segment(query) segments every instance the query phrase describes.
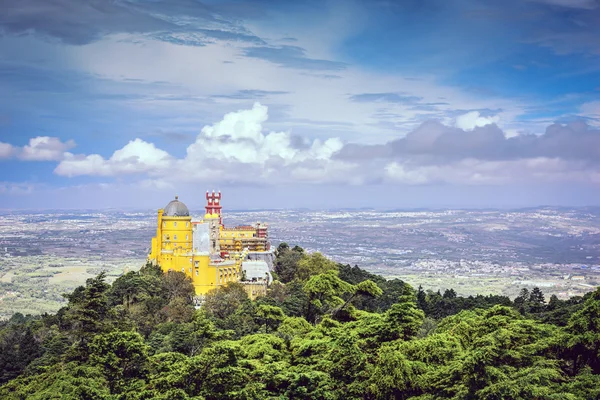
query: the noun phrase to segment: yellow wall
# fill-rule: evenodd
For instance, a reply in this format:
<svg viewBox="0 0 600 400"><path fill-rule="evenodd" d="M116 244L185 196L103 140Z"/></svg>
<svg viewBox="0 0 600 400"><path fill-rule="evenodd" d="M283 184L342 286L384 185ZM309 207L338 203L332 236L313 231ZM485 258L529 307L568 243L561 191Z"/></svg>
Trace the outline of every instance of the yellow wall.
<svg viewBox="0 0 600 400"><path fill-rule="evenodd" d="M215 288L230 282L237 282L240 278L240 270L241 262L237 260L211 265L209 253L193 253L193 242L191 217L182 217L164 216L162 208L158 212L156 236L152 240L152 246L149 260L157 263L165 273L171 270L184 273L191 278L197 295L203 295Z"/></svg>
<svg viewBox="0 0 600 400"><path fill-rule="evenodd" d="M242 282L242 283L247 294L250 299L254 300L258 297L266 296L267 292L267 283L249 282Z"/></svg>
<svg viewBox="0 0 600 400"><path fill-rule="evenodd" d="M230 282L235 282L239 281L239 266L234 262L226 262L218 264L210 264L210 257L207 255L203 255L199 256L194 256L194 262L198 260L198 264L194 264L192 277L192 281L196 290L196 294L203 295L215 288Z"/></svg>

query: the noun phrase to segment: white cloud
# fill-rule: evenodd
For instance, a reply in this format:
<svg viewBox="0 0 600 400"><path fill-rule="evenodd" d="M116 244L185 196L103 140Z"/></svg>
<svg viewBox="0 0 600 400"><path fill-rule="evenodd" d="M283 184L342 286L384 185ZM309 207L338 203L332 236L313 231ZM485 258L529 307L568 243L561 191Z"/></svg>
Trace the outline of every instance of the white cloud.
<svg viewBox="0 0 600 400"><path fill-rule="evenodd" d="M322 180L327 173L326 167L334 162L329 159L344 146L340 138L330 138L324 141L316 139L301 148L295 147L292 143L292 138L290 132L275 132L263 133L264 125L268 119L268 107L256 102L251 109L227 113L220 122L203 128L193 144L187 148L186 157L178 162L178 176L188 176L190 180L210 180L223 179L243 182L271 180L285 180L285 175L295 168L303 168L305 163L311 163L313 168L319 165L317 173L321 175Z"/></svg>
<svg viewBox="0 0 600 400"><path fill-rule="evenodd" d="M15 152L15 148L11 145L7 143L0 142L0 159L7 159L11 157L12 157Z"/></svg>
<svg viewBox="0 0 600 400"><path fill-rule="evenodd" d="M155 147L155 145L137 138L131 141L121 149L115 151L109 159L105 159L101 156L97 154L93 154L85 156L66 153L65 157L55 169L56 174L70 177L82 175L110 176L139 173L144 173L167 169L172 160L171 156L166 152Z"/></svg>
<svg viewBox="0 0 600 400"><path fill-rule="evenodd" d="M188 146L185 157L177 160L151 143L136 139L117 151L108 159L96 154L78 156L68 153L55 170L56 174L70 177L81 175L112 176L131 174L150 174L153 178L142 182L145 187L167 188L173 182L181 181L222 180L241 182L255 182L269 180L285 180L292 167L296 169L296 175L305 176L310 170L310 175L317 180L328 179L326 175L332 172L332 164L336 164L338 169L347 169L350 163L330 160L332 156L344 146L339 138L330 138L324 141L316 139L301 148L294 147L290 132L275 132L263 133L263 125L268 119L268 108L256 102L252 108L228 113L217 123L203 127L195 142Z"/></svg>
<svg viewBox="0 0 600 400"><path fill-rule="evenodd" d="M98 154L78 155L67 153L55 170L57 174L67 176L90 175L103 176L142 175L143 179L137 183L141 188L158 190L171 189L182 183L221 182L232 184L274 184L293 182L320 184L337 183L357 185L384 181L412 185L443 183L462 185L487 185L516 183L565 181L593 183L600 181L600 169L591 161L596 153L583 151L594 146L580 147L577 143L587 140L590 144L594 135L584 123L562 126L554 124L545 136L509 140L516 132L502 132L497 126L470 131L445 126L437 122L426 122L403 139L390 142L385 146L355 146L358 153L343 153L344 143L338 138L293 140L290 132L266 132L264 128L269 118L267 106L255 102L252 108L227 113L220 121L203 127L193 143L188 146L184 158L177 159L152 144L136 138L107 159ZM460 120L465 128L490 125L475 113ZM574 144L569 147L561 142Z"/></svg>
<svg viewBox="0 0 600 400"><path fill-rule="evenodd" d="M278 133L273 132L266 135L262 134L262 128L268 117L268 108L256 102L252 109L232 112L225 115L222 121L203 128L197 138L195 143L188 147L186 161L193 162L208 158L235 161L243 163L264 163L269 157L279 156L286 160L290 160L296 155L297 151L291 147L290 134L282 132Z"/></svg>
<svg viewBox="0 0 600 400"><path fill-rule="evenodd" d="M57 137L39 136L29 140L29 144L23 147L19 153L18 158L29 161L58 161L63 159L67 150L75 146L75 143L72 139L64 143Z"/></svg>
<svg viewBox="0 0 600 400"><path fill-rule="evenodd" d="M386 165L385 169L386 177L390 182L413 185L442 183L460 185L499 185L517 183L542 183L575 182L598 184L600 180L600 171L589 167L586 163L577 161L568 161L557 158L537 157L537 158L513 160L493 161L473 159L465 159L445 165L419 165L397 162L392 162Z"/></svg>
<svg viewBox="0 0 600 400"><path fill-rule="evenodd" d="M499 116L486 117L482 117L478 111L472 111L465 114L458 116L455 123L456 127L465 130L472 130L476 127L482 127L491 124L499 123Z"/></svg>
<svg viewBox="0 0 600 400"><path fill-rule="evenodd" d="M588 102L581 105L580 110L580 116L584 117L589 118L588 122L592 125L596 126L600 126L600 101L591 101L593 102Z"/></svg>
<svg viewBox="0 0 600 400"><path fill-rule="evenodd" d="M520 135L522 133L515 129L505 129L504 132L505 137L508 138L516 137Z"/></svg>
<svg viewBox="0 0 600 400"><path fill-rule="evenodd" d="M216 179L239 180L239 182L273 180L285 180L287 175L293 168L301 168L308 162L314 169L318 163L321 180L327 173L326 167L335 162L330 160L332 155L344 147L340 138L330 138L324 141L317 139L310 141L300 148L293 145L290 132L275 132L263 133L264 125L268 119L268 107L255 103L251 109L227 113L220 122L203 128L193 144L187 148L186 157L178 162L179 176L191 175L189 179Z"/></svg>

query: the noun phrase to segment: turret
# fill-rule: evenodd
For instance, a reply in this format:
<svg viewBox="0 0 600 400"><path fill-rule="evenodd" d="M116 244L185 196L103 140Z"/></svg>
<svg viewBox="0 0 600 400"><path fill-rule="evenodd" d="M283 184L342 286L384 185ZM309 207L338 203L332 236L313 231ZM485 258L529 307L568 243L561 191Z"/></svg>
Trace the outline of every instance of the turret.
<svg viewBox="0 0 600 400"><path fill-rule="evenodd" d="M219 220L219 225L222 225L221 208L222 210L221 201L221 194L220 190L217 194L213 189L212 193L206 192L206 197L207 203L205 207L206 211L206 215L215 218L217 215Z"/></svg>

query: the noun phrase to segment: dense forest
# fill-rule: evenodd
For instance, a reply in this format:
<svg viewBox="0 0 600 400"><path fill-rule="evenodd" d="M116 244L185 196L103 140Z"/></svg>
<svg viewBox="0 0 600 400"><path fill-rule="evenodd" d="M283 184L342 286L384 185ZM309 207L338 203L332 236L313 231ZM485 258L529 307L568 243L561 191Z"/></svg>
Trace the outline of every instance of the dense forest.
<svg viewBox="0 0 600 400"><path fill-rule="evenodd" d="M503 296L459 297L453 289L441 293L414 288L399 280L387 280L354 266L337 264L318 253L306 254L302 248L282 244L278 247L274 274L277 279L269 288L268 295L251 302L240 284L230 284L209 294L200 308L194 308L192 283L181 272L163 274L159 268L147 264L140 271L127 273L109 285L102 273L66 296L68 303L54 315L28 316L17 314L0 324L0 399L420 399L600 399L600 290L565 301L552 296L547 302L539 288L523 289L515 301Z"/></svg>

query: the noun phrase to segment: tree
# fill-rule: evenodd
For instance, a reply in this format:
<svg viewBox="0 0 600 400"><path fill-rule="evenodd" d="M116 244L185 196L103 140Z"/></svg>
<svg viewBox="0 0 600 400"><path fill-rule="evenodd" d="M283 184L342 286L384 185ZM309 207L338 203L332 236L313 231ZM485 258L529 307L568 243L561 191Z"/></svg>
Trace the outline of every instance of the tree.
<svg viewBox="0 0 600 400"><path fill-rule="evenodd" d="M352 267L348 264L338 264L339 277L343 280L354 285L366 280L370 280L376 283L380 286L386 282L386 280L380 276L369 272L361 268L356 265Z"/></svg>
<svg viewBox="0 0 600 400"><path fill-rule="evenodd" d="M368 298L375 298L380 296L383 292L376 283L370 280L364 280L355 285L351 288L352 293L344 303L344 304L334 310L333 315L336 316L343 310L355 299L361 296Z"/></svg>
<svg viewBox="0 0 600 400"><path fill-rule="evenodd" d="M202 307L208 317L212 319L217 327L221 329L230 330L235 332L236 337L240 337L247 334L256 332L259 328L256 322L258 319L256 305L248 297L243 285L235 282L231 282L226 285L211 291L206 295L204 303Z"/></svg>
<svg viewBox="0 0 600 400"><path fill-rule="evenodd" d="M55 399L59 397L66 400L90 399L109 400L114 399L109 390L107 382L100 368L90 366L86 364L82 365L72 362L39 374L21 377L14 380L5 385L0 387L0 398L9 400L26 399Z"/></svg>
<svg viewBox="0 0 600 400"><path fill-rule="evenodd" d="M444 299L455 299L457 296L457 294L455 290L451 288L446 290L445 289L443 296Z"/></svg>
<svg viewBox="0 0 600 400"><path fill-rule="evenodd" d="M271 331L276 330L281 322L285 319L285 315L283 311L280 307L261 304L257 309L257 316L263 325L264 323L265 333L269 333Z"/></svg>
<svg viewBox="0 0 600 400"><path fill-rule="evenodd" d="M169 302L164 309L164 311L167 321L171 322L171 321L180 323L192 321L191 320L194 314L194 308L192 304L190 304L188 298L176 297Z"/></svg>
<svg viewBox="0 0 600 400"><path fill-rule="evenodd" d="M163 276L162 287L164 291L164 294L168 302L177 297L184 299L190 304L192 304L195 291L191 279L182 272L174 271L170 271Z"/></svg>
<svg viewBox="0 0 600 400"><path fill-rule="evenodd" d="M432 398L489 399L572 398L560 387L563 377L553 347L555 338L558 334L557 328L524 318L513 309L501 305L485 310L465 311L442 320L436 329L436 333L420 341L405 342L399 350L412 362L425 362L422 366L427 371L419 381L419 389ZM423 343L436 343L436 346L424 347Z"/></svg>
<svg viewBox="0 0 600 400"><path fill-rule="evenodd" d="M544 310L545 306L545 300L543 292L537 287L534 287L530 295L529 300L529 304L530 312L534 313L538 313Z"/></svg>
<svg viewBox="0 0 600 400"><path fill-rule="evenodd" d="M529 304L530 294L528 289L526 288L522 288L519 294L514 300L514 304L517 309L522 314L529 312Z"/></svg>
<svg viewBox="0 0 600 400"><path fill-rule="evenodd" d="M129 308L132 303L139 301L141 297L147 294L145 282L138 272L132 271L121 276L114 281L108 295L112 305L122 304Z"/></svg>
<svg viewBox="0 0 600 400"><path fill-rule="evenodd" d="M297 281L292 281L285 286L286 297L281 304L281 306L287 316L303 316L305 311L308 306L309 298L306 292L304 291L302 282Z"/></svg>
<svg viewBox="0 0 600 400"><path fill-rule="evenodd" d="M104 374L108 382L112 393L119 393L123 391L132 380L141 379L145 379L145 366L148 356L148 347L144 342L142 336L135 332L123 332L117 331L106 334L96 336L90 344L90 360L91 364L99 367Z"/></svg>
<svg viewBox="0 0 600 400"><path fill-rule="evenodd" d="M214 317L218 319L223 320L232 315L242 303L249 300L248 296L242 284L234 282L231 282L216 289L211 290L206 296L202 308L209 317Z"/></svg>
<svg viewBox="0 0 600 400"><path fill-rule="evenodd" d="M308 306L305 312L305 318L310 322L315 322L323 315L330 312L344 304L341 296L354 290L354 287L348 283L341 280L337 275L336 270L329 270L328 272L313 276L304 284L303 289L308 296Z"/></svg>
<svg viewBox="0 0 600 400"><path fill-rule="evenodd" d="M65 296L70 302L56 314L39 317L16 315L8 321L0 321L0 383L0 399L171 399L282 399L286 398L431 400L436 399L530 399L567 400L594 399L600 397L600 290L563 301L553 296L540 313L522 315L506 296L458 296L449 289L445 293L416 290L400 280L386 281L356 267L323 268L307 265L308 279L273 285L266 297L251 302L243 286L234 282L209 293L200 311L190 306L190 283L176 275L164 275L157 266L147 265L138 272L125 274L110 287L100 275ZM517 305L533 312L543 301L543 294L536 289L522 292ZM280 253L295 251L284 246ZM308 261L315 255L303 255Z"/></svg>
<svg viewBox="0 0 600 400"><path fill-rule="evenodd" d="M290 250L289 244L285 242L281 242L278 246L275 253L276 256L282 255L285 252Z"/></svg>
<svg viewBox="0 0 600 400"><path fill-rule="evenodd" d="M277 330L277 334L285 339L290 340L296 337L305 335L313 329L312 325L302 317L286 317L279 326Z"/></svg>
<svg viewBox="0 0 600 400"><path fill-rule="evenodd" d="M307 281L311 277L316 275L328 273L329 271L333 271L337 272L337 264L334 262L328 259L322 254L318 252L316 252L304 257L298 261L297 266L296 278L300 279L302 281Z"/></svg>
<svg viewBox="0 0 600 400"><path fill-rule="evenodd" d="M94 334L101 332L108 328L109 324L109 320L114 314L109 305L107 292L110 287L105 281L105 273L101 272L97 277L88 279L85 287L80 287L75 290L72 295L65 296L69 301L66 311L63 318L66 323L70 328L69 330L79 342L84 343L88 342Z"/></svg>
<svg viewBox="0 0 600 400"><path fill-rule="evenodd" d="M600 288L597 288L585 302L583 306L580 310L573 314L568 324L567 329L572 335L568 342L568 346L570 350L570 356L573 360L573 370L577 371L584 366L589 366L594 374L600 374Z"/></svg>
<svg viewBox="0 0 600 400"><path fill-rule="evenodd" d="M561 302L555 294L552 294L548 303L547 310L549 311L553 311L560 307L561 306Z"/></svg>
<svg viewBox="0 0 600 400"><path fill-rule="evenodd" d="M304 257L303 251L297 251L293 249L289 251L289 246L283 242L277 252L274 269L280 281L286 283L290 282L296 278L298 262Z"/></svg>
<svg viewBox="0 0 600 400"><path fill-rule="evenodd" d="M42 347L39 341L34 335L30 327L25 324L16 324L12 323L7 327L0 331L0 384L7 382L21 374L30 363L42 355Z"/></svg>
<svg viewBox="0 0 600 400"><path fill-rule="evenodd" d="M394 304L385 314L384 319L387 327L384 340L387 341L398 339L408 340L416 336L423 322L425 316L424 312L416 307L415 296L405 295L400 298L398 303Z"/></svg>
<svg viewBox="0 0 600 400"><path fill-rule="evenodd" d="M427 309L427 296L421 285L419 285L418 290L416 296L417 307L423 311L425 312Z"/></svg>
<svg viewBox="0 0 600 400"><path fill-rule="evenodd" d="M412 362L398 350L396 344L385 344L378 352L375 366L367 384L367 393L373 396L377 399L407 399L416 394L420 394L417 385L419 377L419 373L422 372L423 366L416 362Z"/></svg>

